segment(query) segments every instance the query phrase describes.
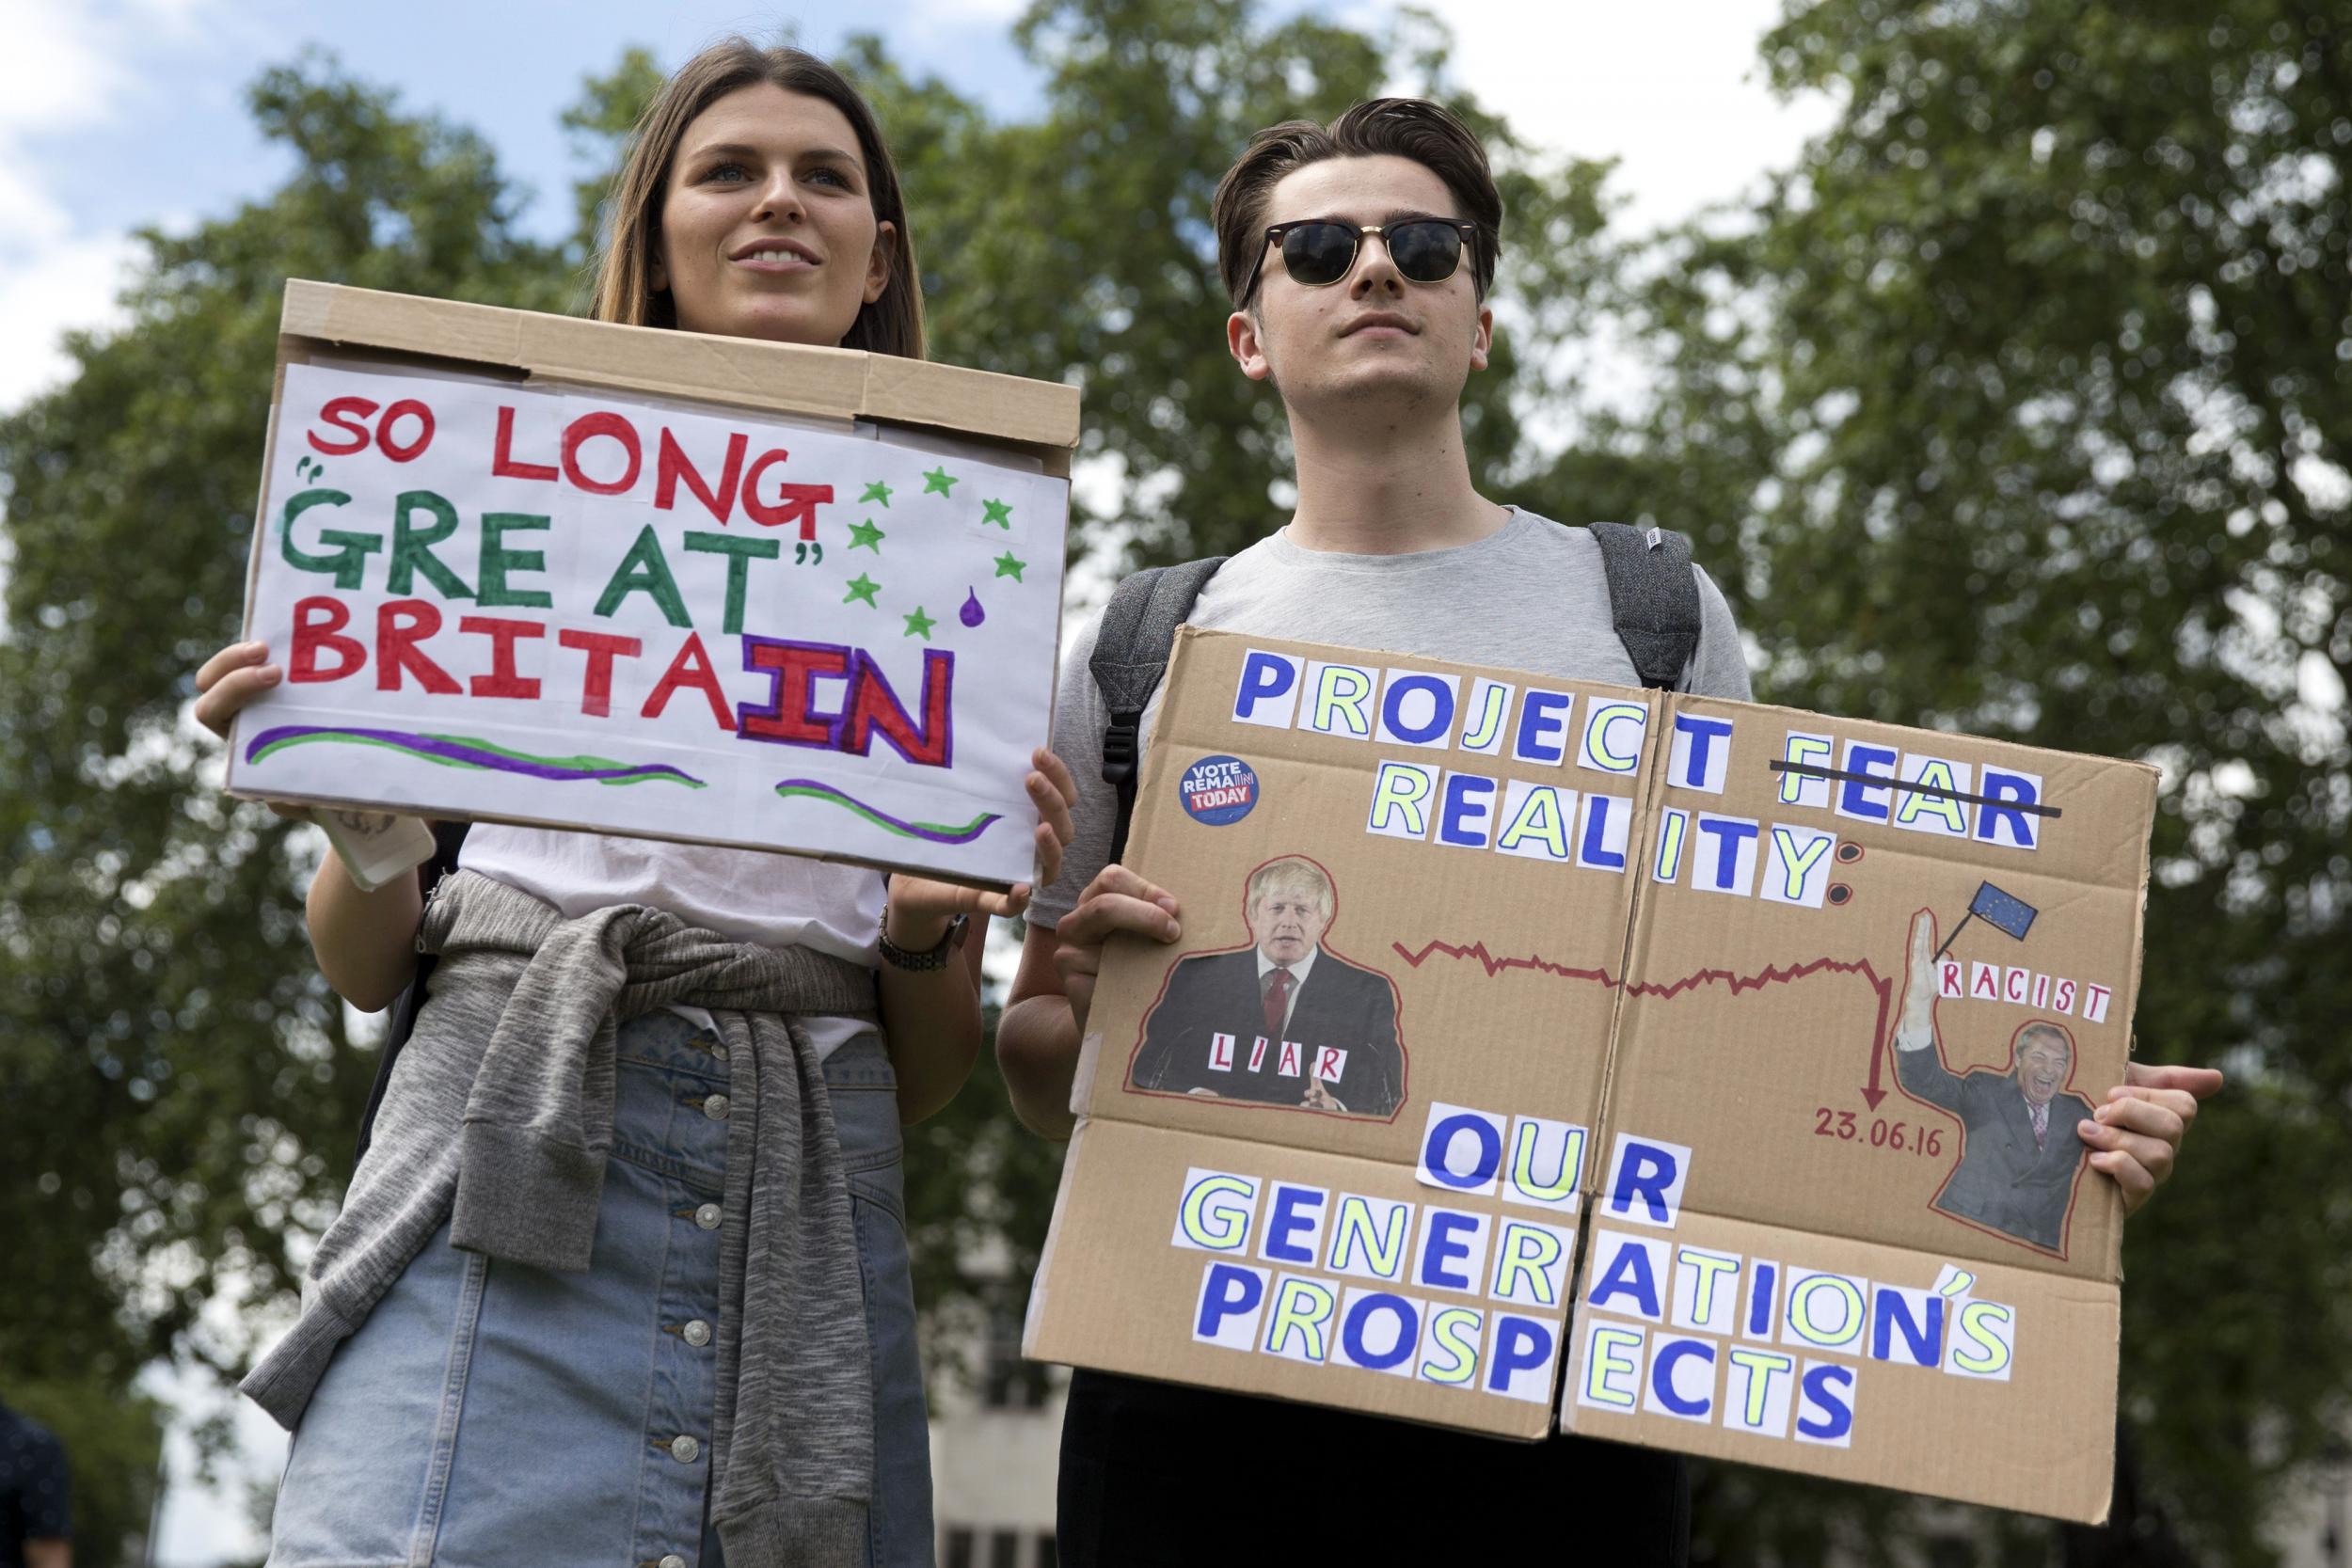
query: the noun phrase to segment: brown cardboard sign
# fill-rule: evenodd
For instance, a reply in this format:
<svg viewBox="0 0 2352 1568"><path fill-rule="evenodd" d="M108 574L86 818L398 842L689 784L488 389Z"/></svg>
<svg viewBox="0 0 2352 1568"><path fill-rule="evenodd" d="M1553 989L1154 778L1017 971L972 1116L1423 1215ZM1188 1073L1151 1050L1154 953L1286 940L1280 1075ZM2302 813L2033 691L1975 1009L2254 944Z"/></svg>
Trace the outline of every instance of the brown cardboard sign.
<svg viewBox="0 0 2352 1568"><path fill-rule="evenodd" d="M1027 1327L1032 1356L1532 1440L1559 1429L2086 1520L2104 1514L2112 1465L2122 1204L2074 1128L2124 1075L2155 770L1959 736L1380 654L1185 629L1139 784L1128 862L1182 900L1185 937L1175 950L1121 940L1105 956L1073 1104L1079 1117Z"/></svg>

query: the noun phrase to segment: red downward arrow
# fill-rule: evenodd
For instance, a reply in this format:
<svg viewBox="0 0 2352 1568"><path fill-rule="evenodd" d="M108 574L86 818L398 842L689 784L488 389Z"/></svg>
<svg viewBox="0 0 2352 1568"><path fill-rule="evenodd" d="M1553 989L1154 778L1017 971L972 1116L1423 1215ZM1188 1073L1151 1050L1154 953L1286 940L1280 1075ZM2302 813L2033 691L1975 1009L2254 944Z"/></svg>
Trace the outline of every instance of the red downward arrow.
<svg viewBox="0 0 2352 1568"><path fill-rule="evenodd" d="M1875 1043L1870 1064L1868 1084L1860 1091L1869 1109L1876 1110L1888 1092L1881 1086L1882 1073L1882 1058L1886 1049L1883 1031Z"/></svg>

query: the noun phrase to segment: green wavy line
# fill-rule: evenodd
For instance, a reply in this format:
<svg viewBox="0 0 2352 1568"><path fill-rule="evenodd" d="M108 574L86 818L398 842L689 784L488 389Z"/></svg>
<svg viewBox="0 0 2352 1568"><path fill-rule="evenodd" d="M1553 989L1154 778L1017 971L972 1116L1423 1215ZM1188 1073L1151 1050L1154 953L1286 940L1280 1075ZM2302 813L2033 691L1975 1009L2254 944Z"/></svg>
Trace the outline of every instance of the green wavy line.
<svg viewBox="0 0 2352 1568"><path fill-rule="evenodd" d="M342 734L324 733L289 736L258 750L250 760L259 761L291 747L315 743L329 743L369 746L392 750L405 756L459 769L492 771L481 763L420 751L390 740ZM618 760L583 754L567 757L548 757L504 747L476 737L436 734L429 737L461 744L518 761L551 767L583 768L619 768L634 766ZM619 787L654 783L685 784L697 790L707 786L703 781L656 775L594 780L603 785Z"/></svg>
<svg viewBox="0 0 2352 1568"><path fill-rule="evenodd" d="M512 759L548 766L587 768L612 768L637 766L615 759L581 754L566 757L539 755L506 747L480 738L467 736L436 734L433 738L469 746Z"/></svg>
<svg viewBox="0 0 2352 1568"><path fill-rule="evenodd" d="M950 835L960 838L976 832L985 820L996 814L980 812L970 821L962 825L919 822L903 825L862 803L834 791L779 784L775 789L779 797L815 799L848 809L870 823L899 836L921 837L928 833ZM920 832L909 832L910 827Z"/></svg>

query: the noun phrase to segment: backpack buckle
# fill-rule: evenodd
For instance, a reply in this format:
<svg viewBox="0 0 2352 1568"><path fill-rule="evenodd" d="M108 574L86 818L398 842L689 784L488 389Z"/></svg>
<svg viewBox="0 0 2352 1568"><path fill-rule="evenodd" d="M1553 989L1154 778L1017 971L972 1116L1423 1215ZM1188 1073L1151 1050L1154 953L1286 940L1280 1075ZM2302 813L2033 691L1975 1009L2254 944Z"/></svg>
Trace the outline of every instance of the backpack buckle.
<svg viewBox="0 0 2352 1568"><path fill-rule="evenodd" d="M1139 711L1112 714L1104 736L1102 777L1115 786L1126 784L1135 776L1139 750Z"/></svg>

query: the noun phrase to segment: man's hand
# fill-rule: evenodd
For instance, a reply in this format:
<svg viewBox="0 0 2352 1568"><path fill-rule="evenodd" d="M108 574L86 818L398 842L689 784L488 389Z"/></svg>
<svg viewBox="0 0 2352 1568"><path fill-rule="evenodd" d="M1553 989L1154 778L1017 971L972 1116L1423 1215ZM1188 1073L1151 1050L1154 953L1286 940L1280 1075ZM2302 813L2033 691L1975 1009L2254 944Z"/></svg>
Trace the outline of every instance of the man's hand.
<svg viewBox="0 0 2352 1568"><path fill-rule="evenodd" d="M1908 1044L1915 1048L1932 1041L1936 987L1934 974L1936 921L1931 911L1923 908L1915 914L1911 926L1907 952L1907 974L1897 1039L1899 1045Z"/></svg>
<svg viewBox="0 0 2352 1568"><path fill-rule="evenodd" d="M1309 1089L1300 1102L1303 1107L1322 1111L1345 1114L1348 1108L1333 1095L1320 1079L1311 1078Z"/></svg>
<svg viewBox="0 0 2352 1568"><path fill-rule="evenodd" d="M2223 1087L2223 1074L2212 1069L2144 1066L2136 1062L2127 1064L2125 1083L2109 1089L2107 1102L2096 1108L2093 1118L2077 1123L2077 1132L2092 1151L2089 1164L2115 1180L2123 1196L2127 1214L2137 1211L2172 1172L2183 1137L2198 1113L2199 1103Z"/></svg>
<svg viewBox="0 0 2352 1568"><path fill-rule="evenodd" d="M1115 932L1125 932L1170 944L1181 937L1180 910L1174 897L1119 863L1104 866L1056 929L1055 961L1079 1037L1083 1038L1104 942Z"/></svg>

